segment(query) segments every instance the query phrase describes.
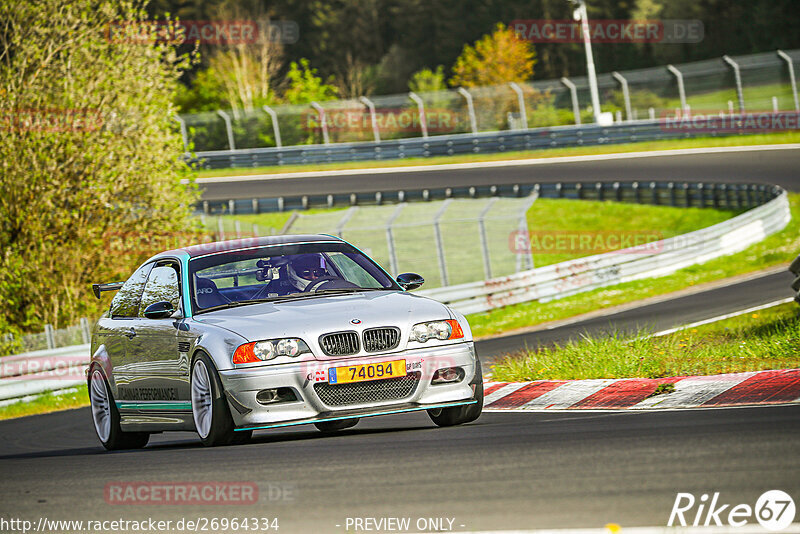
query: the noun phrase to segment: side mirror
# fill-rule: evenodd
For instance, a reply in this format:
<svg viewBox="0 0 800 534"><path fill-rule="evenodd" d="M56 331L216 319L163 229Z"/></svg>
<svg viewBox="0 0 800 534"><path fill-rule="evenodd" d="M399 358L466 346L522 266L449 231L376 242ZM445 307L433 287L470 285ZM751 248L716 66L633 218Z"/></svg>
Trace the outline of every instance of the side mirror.
<svg viewBox="0 0 800 534"><path fill-rule="evenodd" d="M396 279L397 283L404 289L408 291L413 290L418 288L424 284L424 279L419 275L415 273L403 273L398 275Z"/></svg>
<svg viewBox="0 0 800 534"><path fill-rule="evenodd" d="M159 301L148 306L144 312L144 316L149 319L162 319L169 318L176 311L172 303L167 301Z"/></svg>

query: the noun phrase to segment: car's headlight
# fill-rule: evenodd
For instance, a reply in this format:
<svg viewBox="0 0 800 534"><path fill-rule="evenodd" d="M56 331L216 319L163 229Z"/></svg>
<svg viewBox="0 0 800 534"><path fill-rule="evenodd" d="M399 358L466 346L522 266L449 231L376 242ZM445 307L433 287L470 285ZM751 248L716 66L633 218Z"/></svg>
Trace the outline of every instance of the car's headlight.
<svg viewBox="0 0 800 534"><path fill-rule="evenodd" d="M241 345L234 351L233 360L234 364L254 363L271 360L279 356L284 356L295 357L307 352L311 352L308 346L303 340L296 338L285 338L283 339L276 339L253 342Z"/></svg>
<svg viewBox="0 0 800 534"><path fill-rule="evenodd" d="M463 331L457 320L444 320L440 321L436 321L421 323L414 325L411 330L409 340L423 343L431 339L445 340L454 339L459 339L464 337Z"/></svg>

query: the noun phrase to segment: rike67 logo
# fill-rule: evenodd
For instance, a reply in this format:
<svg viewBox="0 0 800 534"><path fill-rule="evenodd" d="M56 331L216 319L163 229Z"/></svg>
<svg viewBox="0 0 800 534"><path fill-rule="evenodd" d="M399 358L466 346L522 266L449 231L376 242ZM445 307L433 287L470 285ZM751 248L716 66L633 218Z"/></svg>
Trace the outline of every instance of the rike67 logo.
<svg viewBox="0 0 800 534"><path fill-rule="evenodd" d="M796 510L792 497L782 490L770 490L762 494L757 500L754 507L748 504L733 505L721 501L719 492L715 492L709 499L709 494L702 494L698 500L692 493L678 493L674 502L667 526L706 526L722 526L726 524L735 527L741 527L754 520L764 528L771 531L779 531L787 528L794 521Z"/></svg>

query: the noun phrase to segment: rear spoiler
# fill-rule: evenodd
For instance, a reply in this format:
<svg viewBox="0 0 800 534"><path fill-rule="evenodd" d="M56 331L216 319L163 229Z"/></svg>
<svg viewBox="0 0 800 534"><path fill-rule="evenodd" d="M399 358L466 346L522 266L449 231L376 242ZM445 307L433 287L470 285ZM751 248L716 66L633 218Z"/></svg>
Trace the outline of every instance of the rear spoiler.
<svg viewBox="0 0 800 534"><path fill-rule="evenodd" d="M124 282L111 282L113 283L92 284L92 288L93 292L97 299L100 299L101 295L101 292L110 291L115 291L120 289L124 284Z"/></svg>

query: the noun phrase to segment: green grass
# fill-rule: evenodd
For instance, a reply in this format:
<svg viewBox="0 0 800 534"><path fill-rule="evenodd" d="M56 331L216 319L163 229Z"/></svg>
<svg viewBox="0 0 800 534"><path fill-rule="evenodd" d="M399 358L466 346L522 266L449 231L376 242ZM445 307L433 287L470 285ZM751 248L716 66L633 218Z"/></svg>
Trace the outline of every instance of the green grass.
<svg viewBox="0 0 800 534"><path fill-rule="evenodd" d="M645 378L704 375L800 367L797 347L800 342L800 308L793 302L753 313L654 338L645 337L648 332L642 332L631 338L619 335L589 337L560 346L510 355L492 368L492 379L498 381L526 381L548 379ZM659 393L669 393L665 386Z"/></svg>
<svg viewBox="0 0 800 534"><path fill-rule="evenodd" d="M89 405L89 399L86 385L81 385L76 387L74 392L58 394L46 393L38 396L32 400L19 402L9 405L0 408L0 420L52 412L57 411L77 408Z"/></svg>
<svg viewBox="0 0 800 534"><path fill-rule="evenodd" d="M630 235L636 237L650 237L649 241L667 238L686 233L717 224L738 214L736 211L644 205L626 203L551 199L539 199L528 212L528 227L533 236L563 235L579 237L588 233L605 237L604 242L609 238L624 237ZM534 254L534 264L538 267L603 252L603 250L576 251L570 254L555 250L550 253Z"/></svg>
<svg viewBox="0 0 800 534"><path fill-rule="evenodd" d="M546 303L530 302L509 306L484 313L468 315L468 320L476 337L489 336L579 315L589 312L678 291L695 285L753 272L791 262L800 250L800 193L789 194L792 218L786 228L741 252L682 269L668 276L639 280L597 289Z"/></svg>
<svg viewBox="0 0 800 534"><path fill-rule="evenodd" d="M496 161L586 155L693 148L796 143L800 142L800 132L782 132L778 133L720 137L709 137L686 139L578 147L545 149L488 154L470 154L424 158L410 158L394 160L349 162L222 169L198 170L198 177L235 176L243 176L274 173L300 172L373 168L400 167L418 165L432 165L489 161Z"/></svg>

